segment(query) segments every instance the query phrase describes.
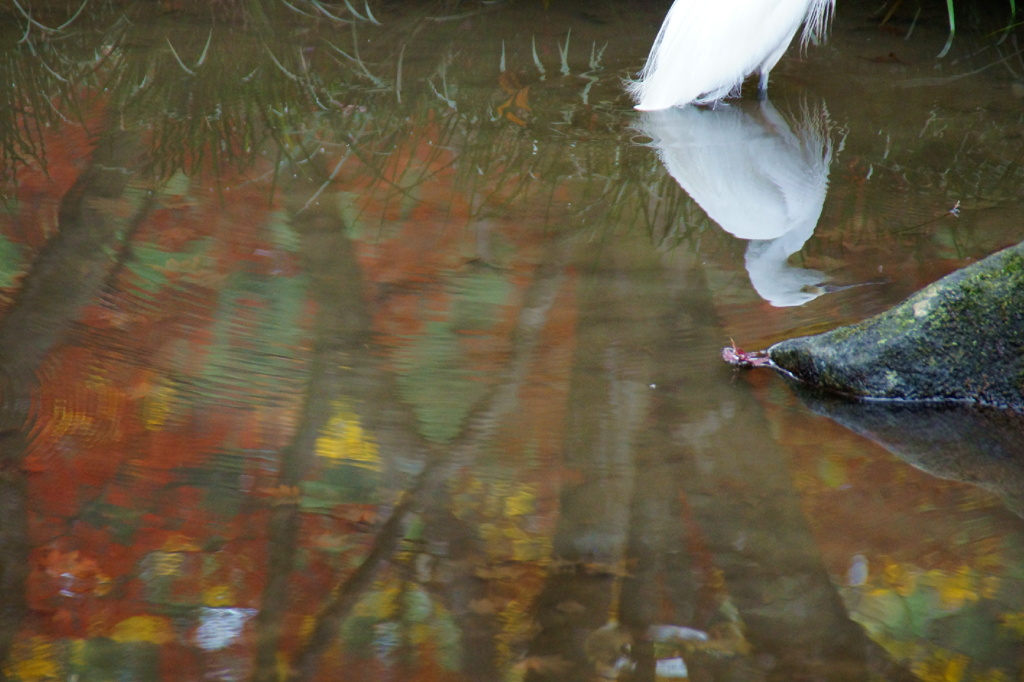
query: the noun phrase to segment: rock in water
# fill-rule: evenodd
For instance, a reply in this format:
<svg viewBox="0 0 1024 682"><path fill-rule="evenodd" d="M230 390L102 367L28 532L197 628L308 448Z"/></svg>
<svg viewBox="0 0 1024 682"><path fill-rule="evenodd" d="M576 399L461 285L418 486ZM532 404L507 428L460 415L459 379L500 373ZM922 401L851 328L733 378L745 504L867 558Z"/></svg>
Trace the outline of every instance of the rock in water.
<svg viewBox="0 0 1024 682"><path fill-rule="evenodd" d="M767 350L776 368L803 382L822 389L859 398L925 401L969 401L1024 410L1024 241L940 279L888 311L853 325L838 328L826 333L782 341Z"/></svg>

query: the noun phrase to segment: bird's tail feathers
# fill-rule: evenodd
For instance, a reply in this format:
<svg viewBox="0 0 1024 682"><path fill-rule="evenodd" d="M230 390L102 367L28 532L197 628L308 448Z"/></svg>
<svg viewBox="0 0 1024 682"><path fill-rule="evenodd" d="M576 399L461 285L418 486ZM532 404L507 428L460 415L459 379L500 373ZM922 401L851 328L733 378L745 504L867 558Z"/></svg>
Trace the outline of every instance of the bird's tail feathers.
<svg viewBox="0 0 1024 682"><path fill-rule="evenodd" d="M804 28L801 38L801 47L805 48L809 43L817 45L823 42L834 12L835 0L810 0L807 13L804 22Z"/></svg>

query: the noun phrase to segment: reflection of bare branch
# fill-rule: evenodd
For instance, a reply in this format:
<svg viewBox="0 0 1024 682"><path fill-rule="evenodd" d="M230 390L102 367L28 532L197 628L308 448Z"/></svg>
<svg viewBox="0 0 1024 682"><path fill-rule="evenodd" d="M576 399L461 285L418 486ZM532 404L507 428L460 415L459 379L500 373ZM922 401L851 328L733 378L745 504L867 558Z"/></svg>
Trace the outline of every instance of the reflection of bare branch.
<svg viewBox="0 0 1024 682"><path fill-rule="evenodd" d="M321 3L316 0L309 0L310 4L324 16L331 20L340 24L348 24L350 22L328 11ZM364 19L353 11L353 15L360 19ZM350 11L352 7L349 5Z"/></svg>
<svg viewBox="0 0 1024 682"><path fill-rule="evenodd" d="M297 76L289 71L277 58L269 47L265 48L267 53L273 62L283 74L293 81L299 82L300 80Z"/></svg>
<svg viewBox="0 0 1024 682"><path fill-rule="evenodd" d="M348 150L338 162L325 180L311 195L299 211L308 209L316 201L323 191L333 183L341 169L350 157L352 151Z"/></svg>
<svg viewBox="0 0 1024 682"><path fill-rule="evenodd" d="M195 72L190 69L186 66L174 47L169 38L166 41L172 53L180 67L184 71L191 76L196 76Z"/></svg>
<svg viewBox="0 0 1024 682"><path fill-rule="evenodd" d="M209 33L207 41L196 63L196 66L201 66L205 61L207 57L212 40L213 34L212 27Z"/></svg>
<svg viewBox="0 0 1024 682"><path fill-rule="evenodd" d="M13 3L29 24L34 25L44 31L54 33L58 32L66 28L77 19L90 0L83 0L82 4L79 8L66 22L55 28L48 27L34 19L20 4L17 0L12 0Z"/></svg>
<svg viewBox="0 0 1024 682"><path fill-rule="evenodd" d="M371 19L363 16L357 12L351 4L349 0L344 0L346 6L353 15L358 19L362 21L371 21ZM377 19L372 19L372 23L380 25L376 20ZM366 8L369 16L369 7L366 3Z"/></svg>
<svg viewBox="0 0 1024 682"><path fill-rule="evenodd" d="M288 8L304 16L312 18L316 18L315 15L309 13L290 3L286 0L281 0L282 3Z"/></svg>
<svg viewBox="0 0 1024 682"><path fill-rule="evenodd" d="M364 0L364 7L366 14L367 20L371 23L375 25L380 26L381 24L372 13L368 0Z"/></svg>
<svg viewBox="0 0 1024 682"><path fill-rule="evenodd" d="M463 70L455 70L451 51L436 55L437 60L424 59L425 42L415 40L424 31L431 33L430 43L447 42L460 31L454 26L414 17L408 25L374 33L376 39L368 41L363 21L376 22L367 4L363 11L351 0L351 32L337 31L282 52L267 37L274 28L274 14L305 23L329 21L307 0L247 4L254 32L209 32L205 40L194 31L158 22L168 49L140 55L124 51L125 38L138 29L119 12L90 17L90 31L69 31L66 40L30 43L31 50L1 54L0 71L13 84L0 99L0 167L9 176L28 160L44 161L42 127L25 130L44 115L54 121L83 104L91 93L103 91L106 104L121 113L126 127L152 130L154 172L165 177L178 170L211 166L244 167L266 151L268 139L282 144L284 157L302 156L297 148L359 129L364 107L372 129L363 162L363 171L407 194L411 187L445 168L424 162L421 155L392 154L409 165L379 174L383 149L395 144L419 144L426 119L441 125L443 140L434 140L435 154L451 141L460 148L459 181L489 188L473 198L476 205L500 210L570 179L578 185L604 185L609 177L618 179L624 169L642 177L629 179L634 184L646 182L659 170L651 163L641 172L608 156L595 157L581 144L568 110L538 106L531 141L519 130L498 129L480 115L486 98L467 98ZM643 211L621 209L619 217L643 221ZM350 9L321 2L322 7L340 18ZM535 65L540 64L537 44L525 46ZM566 40L559 44L563 68L569 67ZM618 114L604 112L608 125L617 125ZM352 102L359 102L360 113L352 115ZM602 187L594 187L593 196L605 195ZM500 4L490 4L485 11L500 9ZM310 104L321 109L309 116ZM592 216L605 216L599 206ZM89 14L83 11L74 28Z"/></svg>
<svg viewBox="0 0 1024 682"><path fill-rule="evenodd" d="M350 55L338 47L330 41L326 40L324 42L331 48L354 64L358 65L362 74L372 82L377 87L383 89L386 87L382 79L371 73L361 58L358 51L358 43L354 43L354 50L355 56Z"/></svg>
<svg viewBox="0 0 1024 682"><path fill-rule="evenodd" d="M399 52L396 73L395 88L396 102L401 103L402 99L401 95L402 81L402 67L406 44L403 44Z"/></svg>

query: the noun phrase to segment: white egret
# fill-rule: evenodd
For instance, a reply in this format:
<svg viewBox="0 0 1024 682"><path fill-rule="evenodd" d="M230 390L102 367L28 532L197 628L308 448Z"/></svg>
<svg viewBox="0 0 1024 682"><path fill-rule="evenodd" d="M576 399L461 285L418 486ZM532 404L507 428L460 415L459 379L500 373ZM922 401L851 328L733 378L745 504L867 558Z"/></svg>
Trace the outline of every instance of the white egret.
<svg viewBox="0 0 1024 682"><path fill-rule="evenodd" d="M798 28L803 24L802 45L822 40L832 14L835 0L675 0L668 13L656 38L646 64L638 79L627 86L639 110L657 110L694 103L707 104L738 93L744 79L755 72L759 72L759 91L763 96L767 88L769 73L787 49Z"/></svg>

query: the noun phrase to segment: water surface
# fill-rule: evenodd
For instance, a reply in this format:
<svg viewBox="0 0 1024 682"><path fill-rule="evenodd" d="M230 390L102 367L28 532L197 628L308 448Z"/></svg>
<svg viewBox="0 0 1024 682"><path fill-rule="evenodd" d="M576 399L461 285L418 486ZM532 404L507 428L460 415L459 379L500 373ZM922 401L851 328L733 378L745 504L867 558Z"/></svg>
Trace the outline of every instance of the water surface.
<svg viewBox="0 0 1024 682"><path fill-rule="evenodd" d="M269 2L248 5L91 5L80 14L61 6L4 14L3 64L12 106L1 116L7 203L0 219L2 488L0 652L8 679L386 679L1011 680L1024 671L1024 536L1021 532L1020 426L1014 415L865 408L799 395L772 373L737 373L719 360L723 345L759 349L785 337L829 329L880 312L935 278L1022 239L1021 57L1014 34L999 42L1005 15L970 16L944 59L945 17L899 10L886 23L852 1L842 6L828 44L789 54L773 73L770 101L639 115L621 89L641 65L666 8L550 3L393 8Z"/></svg>

